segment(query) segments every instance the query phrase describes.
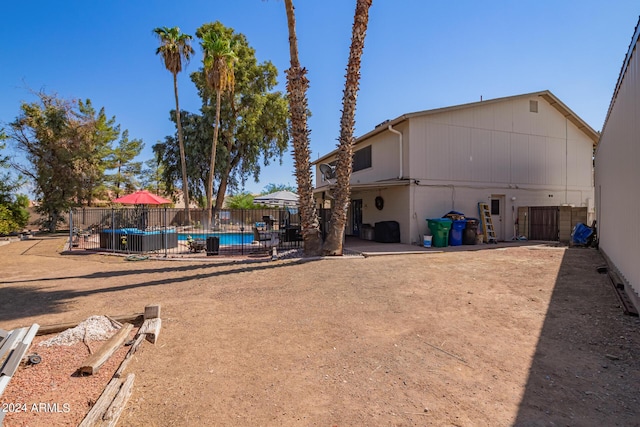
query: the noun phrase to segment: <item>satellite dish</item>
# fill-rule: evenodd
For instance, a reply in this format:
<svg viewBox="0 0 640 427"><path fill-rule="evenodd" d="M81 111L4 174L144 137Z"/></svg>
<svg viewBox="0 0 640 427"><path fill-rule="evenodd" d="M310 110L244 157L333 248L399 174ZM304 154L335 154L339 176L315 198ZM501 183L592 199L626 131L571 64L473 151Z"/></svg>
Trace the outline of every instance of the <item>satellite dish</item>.
<svg viewBox="0 0 640 427"><path fill-rule="evenodd" d="M335 166L332 166L328 164L321 164L320 163L319 168L325 179L328 180L334 178L335 178Z"/></svg>

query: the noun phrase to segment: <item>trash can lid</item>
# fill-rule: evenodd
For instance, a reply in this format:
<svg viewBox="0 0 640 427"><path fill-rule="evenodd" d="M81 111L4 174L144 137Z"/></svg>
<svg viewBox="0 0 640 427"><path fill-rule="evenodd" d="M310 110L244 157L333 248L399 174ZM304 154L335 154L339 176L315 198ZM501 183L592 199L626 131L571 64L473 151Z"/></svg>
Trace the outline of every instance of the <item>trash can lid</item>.
<svg viewBox="0 0 640 427"><path fill-rule="evenodd" d="M443 214L443 218L449 218L453 220L460 220L465 219L464 213L463 213L456 211L451 211L444 215Z"/></svg>
<svg viewBox="0 0 640 427"><path fill-rule="evenodd" d="M447 218L429 218L425 220L438 223L451 223L452 221L451 219Z"/></svg>

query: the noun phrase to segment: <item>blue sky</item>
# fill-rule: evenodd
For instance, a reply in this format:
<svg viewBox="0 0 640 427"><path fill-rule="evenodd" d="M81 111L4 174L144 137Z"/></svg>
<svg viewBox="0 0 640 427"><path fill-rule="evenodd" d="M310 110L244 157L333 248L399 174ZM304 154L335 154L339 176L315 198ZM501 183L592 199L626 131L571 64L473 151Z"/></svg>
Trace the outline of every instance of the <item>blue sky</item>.
<svg viewBox="0 0 640 427"><path fill-rule="evenodd" d="M374 0L370 13L356 119L356 136L362 135L381 122L409 112L448 106L549 89L597 131L601 129L623 60L640 13L638 0L600 0L476 1ZM284 71L289 65L286 19L283 0L215 0L151 1L129 0L89 1L64 0L60 2L40 1L5 2L2 6L4 19L0 31L0 124L10 122L19 114L20 101L34 101L28 88L56 93L65 98L91 99L96 107L102 107L136 138L142 138L146 146L139 160L151 158L151 145L176 131L167 117L174 104L172 79L155 53L158 43L151 30L159 26L179 26L184 33L191 34L204 23L218 21L246 35L260 61L271 60L280 72L278 89L285 91ZM310 88L309 95L312 160L334 149L339 133L341 102L355 0L295 0L301 63L309 70ZM295 185L291 152L286 152L282 163L263 168L260 183L247 182L246 190L259 193L268 183ZM179 78L180 109L197 112L201 102L188 74L201 67L201 52L195 39L196 56Z"/></svg>

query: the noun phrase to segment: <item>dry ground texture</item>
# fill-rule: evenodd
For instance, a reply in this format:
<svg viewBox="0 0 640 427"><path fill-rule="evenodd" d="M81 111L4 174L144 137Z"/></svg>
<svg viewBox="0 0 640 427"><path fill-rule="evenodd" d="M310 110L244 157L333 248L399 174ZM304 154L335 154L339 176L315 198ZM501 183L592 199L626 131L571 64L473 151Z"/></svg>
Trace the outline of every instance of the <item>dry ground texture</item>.
<svg viewBox="0 0 640 427"><path fill-rule="evenodd" d="M595 270L605 263L596 250L578 248L526 247L432 254L270 262L153 261L128 262L119 257L81 254L60 255L64 242L59 238L43 238L16 242L0 247L0 328L8 329L37 322L43 325L86 318L95 314L126 314L140 311L148 303L162 304L163 329L156 346L144 344L127 370L136 374L133 394L118 424L125 426L504 426L630 426L639 425L640 344L638 319L623 314L608 278ZM31 418L33 427L61 425L61 414L43 413ZM27 404L51 397L34 393ZM71 410L83 414L87 406L75 405ZM11 425L12 414L8 414L5 424Z"/></svg>

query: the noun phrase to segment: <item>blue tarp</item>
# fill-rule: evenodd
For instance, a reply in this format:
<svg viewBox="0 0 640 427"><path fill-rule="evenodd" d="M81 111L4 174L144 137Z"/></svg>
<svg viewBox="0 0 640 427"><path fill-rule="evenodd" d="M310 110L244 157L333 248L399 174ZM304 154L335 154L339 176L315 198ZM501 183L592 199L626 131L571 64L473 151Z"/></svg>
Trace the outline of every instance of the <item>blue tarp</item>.
<svg viewBox="0 0 640 427"><path fill-rule="evenodd" d="M588 238L593 234L593 230L589 227L581 223L577 223L573 230L572 235L572 242L576 244L587 244Z"/></svg>

